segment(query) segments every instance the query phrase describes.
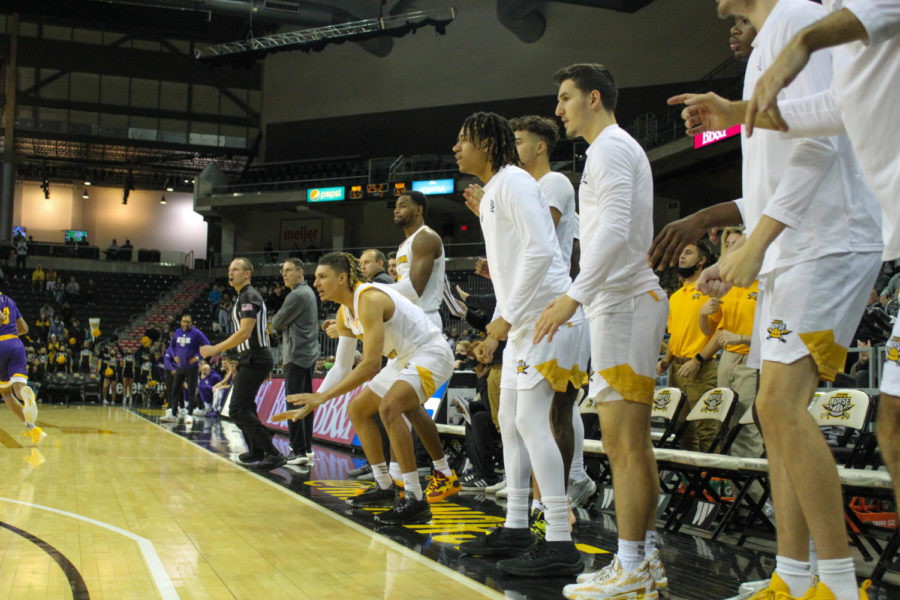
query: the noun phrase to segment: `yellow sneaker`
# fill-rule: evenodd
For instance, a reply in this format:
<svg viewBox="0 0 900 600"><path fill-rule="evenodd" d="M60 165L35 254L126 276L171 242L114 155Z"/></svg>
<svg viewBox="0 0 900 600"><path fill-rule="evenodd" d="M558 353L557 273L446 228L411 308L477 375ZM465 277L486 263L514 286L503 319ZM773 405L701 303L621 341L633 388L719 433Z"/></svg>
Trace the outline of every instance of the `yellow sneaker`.
<svg viewBox="0 0 900 600"><path fill-rule="evenodd" d="M35 426L31 428L26 430L23 435L31 440L32 443L36 445L40 443L47 435L39 426Z"/></svg>
<svg viewBox="0 0 900 600"><path fill-rule="evenodd" d="M405 485L403 480L392 479L393 482L397 490L397 499L403 499L405 496L404 485Z"/></svg>
<svg viewBox="0 0 900 600"><path fill-rule="evenodd" d="M427 477L428 483L425 493L425 496L429 504L439 502L447 498L460 492L461 485L455 471L451 471L451 476L447 477L439 471L435 471L434 475Z"/></svg>

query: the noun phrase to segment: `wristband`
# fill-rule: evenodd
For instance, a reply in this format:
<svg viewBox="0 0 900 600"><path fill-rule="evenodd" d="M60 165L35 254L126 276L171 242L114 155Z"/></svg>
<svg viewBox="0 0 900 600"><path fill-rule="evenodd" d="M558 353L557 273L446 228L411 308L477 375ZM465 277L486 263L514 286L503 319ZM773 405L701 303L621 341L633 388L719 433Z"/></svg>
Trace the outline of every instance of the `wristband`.
<svg viewBox="0 0 900 600"><path fill-rule="evenodd" d="M705 363L705 360L701 353L697 353L694 358L702 365Z"/></svg>

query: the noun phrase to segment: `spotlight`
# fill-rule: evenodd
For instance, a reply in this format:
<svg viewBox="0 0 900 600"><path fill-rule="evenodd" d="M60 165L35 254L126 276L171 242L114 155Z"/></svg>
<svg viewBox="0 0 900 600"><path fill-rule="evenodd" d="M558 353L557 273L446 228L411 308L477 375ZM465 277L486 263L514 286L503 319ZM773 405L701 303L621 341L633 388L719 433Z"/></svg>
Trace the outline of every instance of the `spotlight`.
<svg viewBox="0 0 900 600"><path fill-rule="evenodd" d="M174 192L174 179L173 177L169 177L166 181L165 186L165 190L168 192Z"/></svg>
<svg viewBox="0 0 900 600"><path fill-rule="evenodd" d="M84 178L84 185L87 186L91 186L92 184L92 179L89 173L85 171Z"/></svg>
<svg viewBox="0 0 900 600"><path fill-rule="evenodd" d="M83 191L82 198L84 199L88 199L89 197L87 189L85 188Z"/></svg>
<svg viewBox="0 0 900 600"><path fill-rule="evenodd" d="M48 178L46 176L42 178L41 188L43 191L45 199L50 199L50 186Z"/></svg>
<svg viewBox="0 0 900 600"><path fill-rule="evenodd" d="M162 205L166 205L167 201L165 195L162 195L160 200L160 204Z"/></svg>
<svg viewBox="0 0 900 600"><path fill-rule="evenodd" d="M128 199L131 191L135 189L134 184L134 180L133 175L131 171L129 171L126 176L124 181L123 190L123 197L122 204L127 206Z"/></svg>

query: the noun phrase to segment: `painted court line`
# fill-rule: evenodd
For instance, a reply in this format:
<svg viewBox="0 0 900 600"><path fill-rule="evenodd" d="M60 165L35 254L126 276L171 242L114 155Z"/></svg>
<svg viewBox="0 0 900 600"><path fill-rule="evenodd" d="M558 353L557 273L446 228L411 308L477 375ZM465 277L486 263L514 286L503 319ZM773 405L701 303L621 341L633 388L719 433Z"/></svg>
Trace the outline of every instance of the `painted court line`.
<svg viewBox="0 0 900 600"><path fill-rule="evenodd" d="M163 600L179 600L180 598L159 557L151 541L124 529L91 518L54 508L23 501L8 498L0 497L0 501L26 506L58 514L86 522L129 538L136 542L142 554L156 586Z"/></svg>
<svg viewBox="0 0 900 600"><path fill-rule="evenodd" d="M208 454L213 458L219 460L244 473L253 477L295 500L386 546L392 550L418 562L458 582L485 597L502 599L506 597L497 591L424 556L399 543L380 535L361 525L318 504L258 474L248 470L223 457L201 447L184 437L134 413L130 413L137 418L149 423L187 444Z"/></svg>

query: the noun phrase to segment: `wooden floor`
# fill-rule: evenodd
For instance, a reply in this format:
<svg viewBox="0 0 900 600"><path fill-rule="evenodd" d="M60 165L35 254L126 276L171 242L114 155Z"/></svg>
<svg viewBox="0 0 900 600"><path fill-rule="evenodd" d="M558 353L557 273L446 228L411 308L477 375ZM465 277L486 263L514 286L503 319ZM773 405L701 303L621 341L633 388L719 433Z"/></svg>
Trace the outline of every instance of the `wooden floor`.
<svg viewBox="0 0 900 600"><path fill-rule="evenodd" d="M38 599L259 598L460 598L503 597L497 592L413 552L191 443L122 408L88 407L43 407L39 421L49 436L36 448L22 436L23 428L7 409L0 412L0 598L20 600Z"/></svg>

